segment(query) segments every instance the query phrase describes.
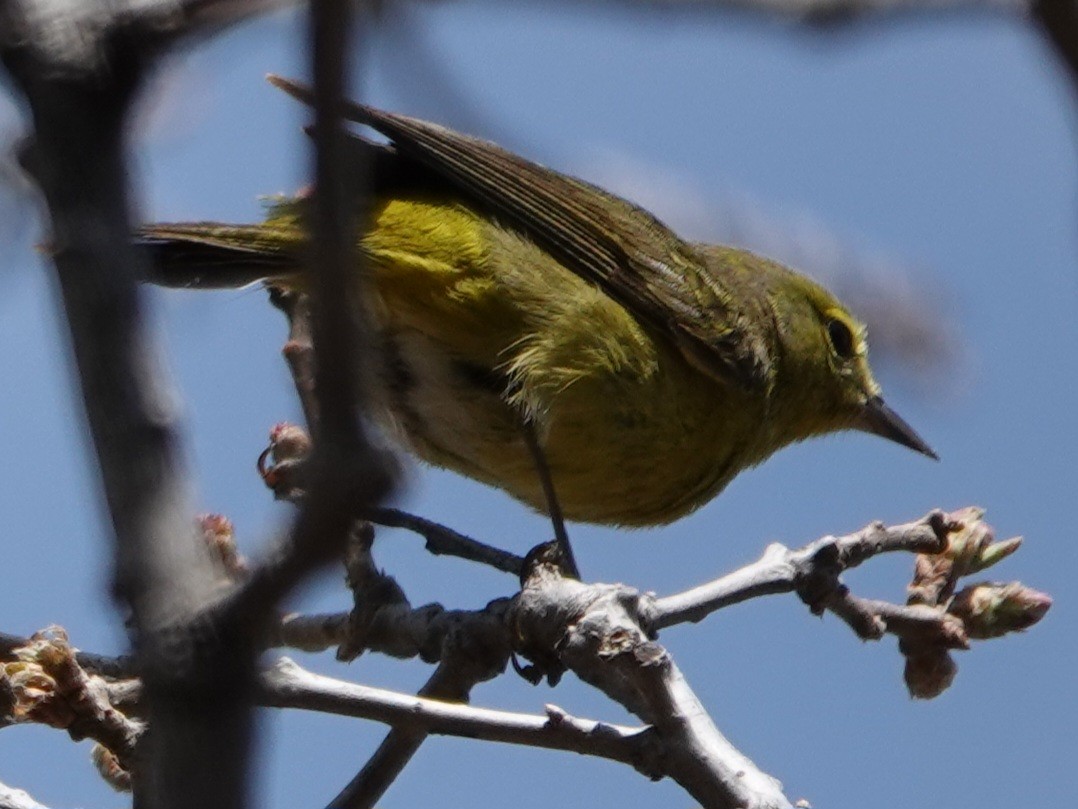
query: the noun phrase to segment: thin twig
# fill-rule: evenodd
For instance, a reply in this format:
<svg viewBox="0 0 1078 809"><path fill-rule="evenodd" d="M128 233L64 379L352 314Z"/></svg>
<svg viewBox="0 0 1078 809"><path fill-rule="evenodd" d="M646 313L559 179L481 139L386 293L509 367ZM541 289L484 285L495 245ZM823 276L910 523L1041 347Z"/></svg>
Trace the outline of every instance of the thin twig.
<svg viewBox="0 0 1078 809"><path fill-rule="evenodd" d="M400 726L393 728L357 774L328 805L334 809L372 809L411 760L429 734L422 728ZM464 674L459 660L448 659L442 661L419 692L418 696L451 703L467 703L472 687L479 681Z"/></svg>
<svg viewBox="0 0 1078 809"><path fill-rule="evenodd" d="M841 573L880 553L899 551L914 552L938 551L943 545L941 536L947 525L941 512L934 512L915 522L888 527L876 522L855 533L841 537L824 537L794 551L778 543L770 545L758 561L708 583L674 595L656 599L649 615L648 626L655 630L686 622L697 622L719 609L759 596L792 592L817 584L821 587L820 598L830 594L830 583Z"/></svg>
<svg viewBox="0 0 1078 809"><path fill-rule="evenodd" d="M426 540L426 550L435 555L448 555L487 565L501 571L519 575L523 567L523 557L476 540L438 523L394 508L375 507L363 510L358 516L380 526L405 529L418 534Z"/></svg>
<svg viewBox="0 0 1078 809"><path fill-rule="evenodd" d="M546 717L485 709L438 701L345 682L307 672L285 657L261 677L261 703L268 706L321 712L373 720L397 726L421 728L428 733L584 753L630 764L651 776L657 771L652 766L661 756L661 751L648 728L622 726L575 718L555 708L549 708Z"/></svg>
<svg viewBox="0 0 1078 809"><path fill-rule="evenodd" d="M354 593L355 606L349 623L350 637L338 650L338 658L349 658L378 641L380 625L388 614L391 621L399 621L402 616L419 614L428 620L435 633L427 632L427 639L416 648L426 660L436 656L440 664L418 695L453 702L467 702L473 686L503 673L510 653L511 638L504 611L493 604L478 613L449 613L429 606L413 612L399 584L375 566L371 553L374 532L357 533L346 558L347 580ZM353 779L329 805L334 809L371 809L408 764L427 736L424 728L394 727Z"/></svg>

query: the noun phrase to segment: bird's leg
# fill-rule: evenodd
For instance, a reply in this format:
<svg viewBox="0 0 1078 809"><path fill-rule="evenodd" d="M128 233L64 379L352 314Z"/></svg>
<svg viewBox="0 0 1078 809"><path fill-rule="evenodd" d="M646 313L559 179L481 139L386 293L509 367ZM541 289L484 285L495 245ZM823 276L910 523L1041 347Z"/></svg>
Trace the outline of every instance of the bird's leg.
<svg viewBox="0 0 1078 809"><path fill-rule="evenodd" d="M555 540L565 565L566 573L573 578L579 579L580 577L574 554L572 550L560 504L557 498L548 463L539 442L534 424L531 419L525 418L521 424L526 443L532 456L543 491L548 515L552 523Z"/></svg>

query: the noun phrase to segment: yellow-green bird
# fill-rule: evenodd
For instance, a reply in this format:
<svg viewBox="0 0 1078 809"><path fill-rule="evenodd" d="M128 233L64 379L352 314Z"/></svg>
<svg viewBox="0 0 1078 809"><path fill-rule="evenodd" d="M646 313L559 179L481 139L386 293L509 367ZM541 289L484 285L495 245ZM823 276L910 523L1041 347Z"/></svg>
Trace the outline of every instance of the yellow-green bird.
<svg viewBox="0 0 1078 809"><path fill-rule="evenodd" d="M878 434L934 458L933 450L883 400L868 364L865 328L825 288L779 264L738 248L685 242L648 212L594 186L533 163L491 144L421 120L354 105L350 115L388 138L389 146L353 139L373 165L374 211L358 248L369 269L371 312L379 340L376 403L380 421L422 459L498 487L536 508L545 509L544 491L522 427L532 424L565 516L572 520L631 526L667 523L710 501L740 471L761 462L783 446L817 435L850 428ZM236 287L258 280L287 288L301 284L304 231L302 198L275 203L262 224L234 225L207 222L147 225L141 236L153 250L155 283L189 287Z"/></svg>

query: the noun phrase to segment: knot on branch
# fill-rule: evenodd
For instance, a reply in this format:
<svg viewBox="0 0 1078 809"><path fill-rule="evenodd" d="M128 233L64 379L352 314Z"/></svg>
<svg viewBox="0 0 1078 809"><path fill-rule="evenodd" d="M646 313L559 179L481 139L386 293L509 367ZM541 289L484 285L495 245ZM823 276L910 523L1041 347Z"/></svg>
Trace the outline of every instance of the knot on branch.
<svg viewBox="0 0 1078 809"><path fill-rule="evenodd" d="M511 615L515 650L534 663L531 667L521 670L521 674L536 684L544 677L554 686L568 668L625 704L640 704L630 678L616 674L623 660L631 661L632 666L660 666L668 659L665 650L655 642L653 632L644 628L651 625L652 596L622 584L587 584L563 576L560 560L550 556L549 543L528 554L521 591L514 601Z"/></svg>
<svg viewBox="0 0 1078 809"><path fill-rule="evenodd" d="M371 552L375 532L370 524L362 522L354 533L346 555L346 580L353 593L354 604L337 651L337 659L350 661L370 649L401 658L418 656L426 662L450 665L460 677L473 683L492 678L504 670L510 651L510 639L506 616L509 599L496 599L478 611L448 610L438 603L413 608L396 580L376 567Z"/></svg>
<svg viewBox="0 0 1078 809"><path fill-rule="evenodd" d="M833 601L846 595L847 589L841 583L839 577L846 567L845 561L836 541L829 537L819 543L818 548L800 564L795 565L794 582L794 589L801 601L807 605L813 615L821 615Z"/></svg>

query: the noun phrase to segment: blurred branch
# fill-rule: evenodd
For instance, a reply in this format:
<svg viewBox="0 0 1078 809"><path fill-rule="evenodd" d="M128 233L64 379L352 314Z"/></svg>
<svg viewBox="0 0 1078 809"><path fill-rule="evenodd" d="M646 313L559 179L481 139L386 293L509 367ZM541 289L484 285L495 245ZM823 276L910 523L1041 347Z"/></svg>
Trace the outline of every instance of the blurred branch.
<svg viewBox="0 0 1078 809"><path fill-rule="evenodd" d="M1078 0L1033 0L1032 5L1033 15L1068 67L1074 88L1078 92Z"/></svg>
<svg viewBox="0 0 1078 809"><path fill-rule="evenodd" d="M236 807L246 803L246 762L250 736L249 707L256 651L272 607L310 568L334 556L348 534L353 502L375 503L391 481L382 458L375 458L358 429L358 391L350 379L355 355L349 313L364 309L346 289L351 267L350 207L339 187L339 115L350 4L323 0L312 9L316 112L319 122L315 227L317 259L315 337L326 363L317 374L325 440L317 456L315 484L288 547L255 569L240 588L229 592L228 581L203 544L195 541L173 405L135 280L146 275L133 245L123 132L133 98L157 57L179 38L206 31L280 4L255 2L147 2L75 4L45 0L0 0L0 58L29 103L35 135L24 151L24 164L44 193L52 217L52 249L86 408L116 537L116 589L133 610L141 675L146 685L154 730L140 754L135 782L136 801L146 806L198 805Z"/></svg>
<svg viewBox="0 0 1078 809"><path fill-rule="evenodd" d="M702 10L712 8L730 8L777 17L799 23L824 27L839 26L872 17L976 11L996 12L1021 19L1032 19L1046 36L1069 73L1078 91L1078 0L636 0L633 5L665 10Z"/></svg>
<svg viewBox="0 0 1078 809"><path fill-rule="evenodd" d="M290 551L276 566L278 582L267 576L267 585L284 593L298 571L340 556L353 525L356 510L376 506L393 489L397 468L389 453L374 448L359 418L366 391L366 373L372 345L361 294L365 270L356 249L357 220L364 227L368 214L363 185L367 180L365 168L350 155L351 171L340 170L346 161L342 113L346 94L347 57L353 49L351 4L337 0L313 0L310 33L313 44L314 174L309 243L310 297L289 296L276 301L290 318L291 332L285 354L314 439L312 455L303 462L307 495L295 526Z"/></svg>
<svg viewBox="0 0 1078 809"><path fill-rule="evenodd" d="M666 10L685 10L715 8L735 8L764 13L806 23L841 23L869 16L905 13L921 13L980 10L1022 13L1028 10L1029 0L635 0L634 4Z"/></svg>
<svg viewBox="0 0 1078 809"><path fill-rule="evenodd" d="M133 245L123 131L133 98L153 60L179 31L168 12L177 10L173 4L81 4L4 0L0 5L0 55L15 84L23 91L32 115L34 135L23 154L24 165L40 186L51 213L53 255L83 397L116 539L114 554L116 590L133 611L142 670L154 709L153 750L143 749L138 790L146 806L178 806L194 794L207 807L241 806L249 725L244 698L211 706L198 686L230 684L238 697L248 690L231 648L217 647L224 654L192 659L185 623L219 593L220 581L211 559L194 539L174 407L135 280L145 275Z"/></svg>
<svg viewBox="0 0 1078 809"><path fill-rule="evenodd" d="M355 506L353 516L379 526L404 529L422 536L426 541L426 548L432 555L447 555L487 565L497 570L519 575L525 562L520 556L474 539L438 523L395 508L380 506L368 506L360 503ZM273 492L275 499L299 502L306 497L309 457L313 443L303 428L285 421L271 427L269 444L259 456L256 467L264 483ZM287 313L290 321L290 337L282 351L292 372L294 383L305 413L316 413L317 405L310 392L309 371L313 366L313 352L309 343L304 341L307 305L307 296L287 293L273 295L274 302Z"/></svg>
<svg viewBox="0 0 1078 809"><path fill-rule="evenodd" d="M311 15L315 119L314 187L309 249L312 293L310 303L309 334L313 356L291 365L308 416L313 418L314 452L306 464L308 494L287 546L276 559L263 565L246 585L249 592L261 591L265 601L273 604L312 568L339 557L353 525L355 508L377 505L393 488L396 468L390 455L372 446L360 420L364 391L362 374L357 371L365 362L368 329L363 319L366 308L361 299L362 270L355 251L356 216L365 217L365 209L355 201L363 197L344 185L345 178L362 183L362 171L342 172L345 136L341 116L351 25L351 4L334 0L314 0Z"/></svg>

